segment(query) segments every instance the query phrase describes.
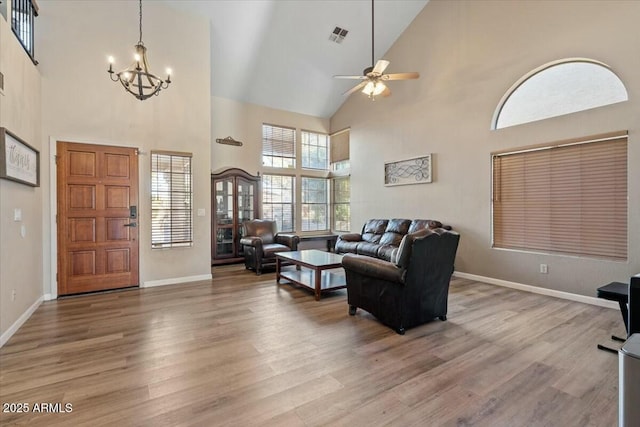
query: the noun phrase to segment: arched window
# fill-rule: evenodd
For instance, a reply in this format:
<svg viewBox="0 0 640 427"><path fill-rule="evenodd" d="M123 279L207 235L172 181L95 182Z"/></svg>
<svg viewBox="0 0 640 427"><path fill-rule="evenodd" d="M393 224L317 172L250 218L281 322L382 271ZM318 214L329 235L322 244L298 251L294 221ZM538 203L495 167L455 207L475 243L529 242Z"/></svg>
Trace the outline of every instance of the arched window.
<svg viewBox="0 0 640 427"><path fill-rule="evenodd" d="M612 104L628 100L628 95L622 80L605 64L595 60L580 58L569 58L546 64L531 71L519 79L503 96L494 114L491 129L498 129Z"/></svg>

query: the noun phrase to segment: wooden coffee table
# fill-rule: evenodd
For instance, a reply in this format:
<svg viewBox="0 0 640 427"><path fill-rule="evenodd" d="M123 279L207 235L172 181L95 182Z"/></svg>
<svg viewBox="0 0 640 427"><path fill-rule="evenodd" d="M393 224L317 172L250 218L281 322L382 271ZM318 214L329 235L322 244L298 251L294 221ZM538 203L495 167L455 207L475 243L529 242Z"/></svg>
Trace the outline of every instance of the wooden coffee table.
<svg viewBox="0 0 640 427"><path fill-rule="evenodd" d="M320 300L321 292L326 291L344 288L346 287L346 281L343 270L341 268L342 255L313 249L309 250L282 252L276 253L276 280L278 285L283 277L290 282L310 289L314 291L316 301ZM296 270L289 270L283 271L281 267L283 263L296 265ZM340 271L326 271L340 268ZM307 270L300 269L302 266Z"/></svg>

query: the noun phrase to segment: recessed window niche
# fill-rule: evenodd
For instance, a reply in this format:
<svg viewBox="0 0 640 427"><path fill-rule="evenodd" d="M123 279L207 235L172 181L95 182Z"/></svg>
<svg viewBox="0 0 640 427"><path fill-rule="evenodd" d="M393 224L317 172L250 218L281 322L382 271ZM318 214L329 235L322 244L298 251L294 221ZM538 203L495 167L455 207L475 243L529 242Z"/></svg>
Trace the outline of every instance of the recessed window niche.
<svg viewBox="0 0 640 427"><path fill-rule="evenodd" d="M491 127L494 130L572 113L629 100L627 91L622 81L606 64L594 60L582 58L569 58L545 64L527 73L512 85L502 98L494 114Z"/></svg>

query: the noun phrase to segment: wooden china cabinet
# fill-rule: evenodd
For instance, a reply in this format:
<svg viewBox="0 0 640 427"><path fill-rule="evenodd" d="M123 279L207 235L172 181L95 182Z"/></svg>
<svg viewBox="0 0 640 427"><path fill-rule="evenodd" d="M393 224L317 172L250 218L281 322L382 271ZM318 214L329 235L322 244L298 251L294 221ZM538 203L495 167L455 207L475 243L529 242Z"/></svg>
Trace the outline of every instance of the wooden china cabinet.
<svg viewBox="0 0 640 427"><path fill-rule="evenodd" d="M242 223L259 217L260 175L254 176L239 168L230 168L216 174L211 174L212 186L212 247L211 264L215 265L239 262L244 260L243 249L239 243L242 236Z"/></svg>

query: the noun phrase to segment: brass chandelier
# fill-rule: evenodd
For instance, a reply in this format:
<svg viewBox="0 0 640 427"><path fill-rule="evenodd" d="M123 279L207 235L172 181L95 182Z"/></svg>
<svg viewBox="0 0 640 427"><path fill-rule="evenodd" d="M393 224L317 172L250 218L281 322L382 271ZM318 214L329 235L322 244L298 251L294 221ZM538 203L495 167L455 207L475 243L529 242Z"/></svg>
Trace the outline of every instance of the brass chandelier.
<svg viewBox="0 0 640 427"><path fill-rule="evenodd" d="M154 95L158 95L161 89L167 89L171 81L171 70L167 68L167 79L163 80L150 72L146 52L147 50L142 40L142 0L139 0L139 40L135 47L134 61L128 68L116 73L113 69L114 58L110 55L109 60L109 67L108 72L112 81L121 83L125 90L140 100L145 100Z"/></svg>

